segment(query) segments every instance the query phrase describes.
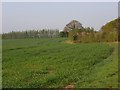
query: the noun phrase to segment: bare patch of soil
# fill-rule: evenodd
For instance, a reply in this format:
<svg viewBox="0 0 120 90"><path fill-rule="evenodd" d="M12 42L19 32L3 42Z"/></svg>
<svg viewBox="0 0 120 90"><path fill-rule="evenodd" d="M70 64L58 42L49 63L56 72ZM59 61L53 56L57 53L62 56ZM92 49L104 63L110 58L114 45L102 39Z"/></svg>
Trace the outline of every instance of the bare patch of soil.
<svg viewBox="0 0 120 90"><path fill-rule="evenodd" d="M72 84L70 84L66 86L65 89L66 90L73 90L74 89L74 85Z"/></svg>

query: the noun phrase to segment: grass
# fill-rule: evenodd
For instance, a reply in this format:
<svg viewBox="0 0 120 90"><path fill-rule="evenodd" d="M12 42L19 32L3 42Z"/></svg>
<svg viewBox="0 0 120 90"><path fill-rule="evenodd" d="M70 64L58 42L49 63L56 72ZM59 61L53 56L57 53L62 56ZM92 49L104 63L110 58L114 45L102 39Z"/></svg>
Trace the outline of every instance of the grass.
<svg viewBox="0 0 120 90"><path fill-rule="evenodd" d="M3 64L2 62L3 68L3 81L2 83L4 88L16 88L46 88L44 87L51 88L62 88L67 86L68 85L74 85L75 88L102 88L117 87L118 81L118 67L117 48L116 43L110 44L97 43L77 44L71 44L65 43L66 39L64 38L52 38L50 39L15 39L3 40Z"/></svg>

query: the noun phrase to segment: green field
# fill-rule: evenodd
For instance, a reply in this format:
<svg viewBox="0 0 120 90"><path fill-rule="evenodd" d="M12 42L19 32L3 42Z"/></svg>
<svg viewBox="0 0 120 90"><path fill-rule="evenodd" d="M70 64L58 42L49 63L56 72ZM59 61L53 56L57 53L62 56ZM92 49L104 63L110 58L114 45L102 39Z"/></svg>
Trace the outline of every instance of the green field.
<svg viewBox="0 0 120 90"><path fill-rule="evenodd" d="M2 63L3 73L3 80L2 85L3 83L3 88L9 87L15 87L20 88L18 87L27 88L46 88L44 87L51 88L58 88L56 87L62 88L66 87L68 85L73 85L75 89L76 88L102 88L117 87L118 85L118 61L117 54L118 56L117 49L117 43L89 43L83 44L69 44L65 43L66 39L64 38L51 38L47 39L15 39L3 40L3 59Z"/></svg>

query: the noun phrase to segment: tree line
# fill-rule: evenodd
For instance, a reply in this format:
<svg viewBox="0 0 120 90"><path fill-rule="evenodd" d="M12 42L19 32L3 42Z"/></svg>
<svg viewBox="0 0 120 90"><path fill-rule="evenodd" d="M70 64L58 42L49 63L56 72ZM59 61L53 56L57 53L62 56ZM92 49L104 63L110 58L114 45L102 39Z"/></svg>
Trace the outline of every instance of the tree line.
<svg viewBox="0 0 120 90"><path fill-rule="evenodd" d="M60 35L63 37L68 37L68 39L74 42L78 43L82 43L97 42L114 42L118 41L118 30L113 30L109 32L103 31L104 30L96 31L95 32L94 28L86 27L88 28L78 29L72 29L72 30L68 32L63 32L65 31L61 32L60 31Z"/></svg>
<svg viewBox="0 0 120 90"><path fill-rule="evenodd" d="M7 33L3 33L2 36L3 39L15 39L28 38L48 38L59 37L59 30L57 29L53 30L49 29L44 29L40 30L35 30L21 31L14 31Z"/></svg>
<svg viewBox="0 0 120 90"><path fill-rule="evenodd" d="M72 29L68 32L62 31L61 32L57 29L53 30L49 29L36 30L20 31L14 31L7 33L3 33L2 36L3 39L12 39L27 38L46 38L61 37L66 37L70 40L76 42L81 42L79 43L84 42L86 43L91 42L113 42L120 41L120 18L118 18L116 19L111 21L107 23L103 26L101 28L99 31L94 30L94 28L90 27L92 28L88 27L80 29L70 28Z"/></svg>

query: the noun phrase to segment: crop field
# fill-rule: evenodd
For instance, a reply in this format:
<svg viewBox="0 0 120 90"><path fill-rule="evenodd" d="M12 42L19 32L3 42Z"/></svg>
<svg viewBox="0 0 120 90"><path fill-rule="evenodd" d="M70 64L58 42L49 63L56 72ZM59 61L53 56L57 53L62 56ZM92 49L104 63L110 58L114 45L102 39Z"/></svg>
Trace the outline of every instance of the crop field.
<svg viewBox="0 0 120 90"><path fill-rule="evenodd" d="M114 88L118 86L118 59L117 54L118 56L117 47L117 43L89 43L71 44L65 43L66 39L67 38L44 38L42 39L13 39L3 40L2 61L2 70L3 68L2 74L3 80L2 82L3 88L8 88L6 87L13 88L62 88L66 87L70 85L75 88L107 88L112 87Z"/></svg>

